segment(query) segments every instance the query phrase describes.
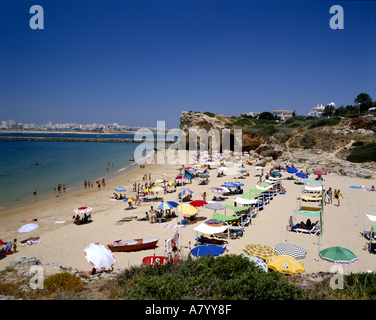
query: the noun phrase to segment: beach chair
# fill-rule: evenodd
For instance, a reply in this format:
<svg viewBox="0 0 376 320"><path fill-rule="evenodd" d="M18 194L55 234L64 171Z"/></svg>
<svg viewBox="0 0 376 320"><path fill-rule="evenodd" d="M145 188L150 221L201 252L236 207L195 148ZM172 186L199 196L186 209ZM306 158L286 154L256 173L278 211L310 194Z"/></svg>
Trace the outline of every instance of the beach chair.
<svg viewBox="0 0 376 320"><path fill-rule="evenodd" d="M321 231L320 229L319 222L318 220L312 227L311 229L306 229L298 227L292 227L292 229L290 230L297 232L299 234L307 233L311 235L315 235Z"/></svg>

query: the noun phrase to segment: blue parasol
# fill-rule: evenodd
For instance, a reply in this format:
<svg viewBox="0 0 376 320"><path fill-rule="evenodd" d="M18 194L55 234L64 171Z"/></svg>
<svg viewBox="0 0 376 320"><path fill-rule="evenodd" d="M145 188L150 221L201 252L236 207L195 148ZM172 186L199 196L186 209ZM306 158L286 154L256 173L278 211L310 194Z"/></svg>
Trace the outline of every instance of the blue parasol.
<svg viewBox="0 0 376 320"><path fill-rule="evenodd" d="M299 171L295 168L288 168L286 171L289 173L295 173Z"/></svg>
<svg viewBox="0 0 376 320"><path fill-rule="evenodd" d="M303 179L307 179L308 177L309 176L303 173L299 172L300 173L296 173L296 176Z"/></svg>
<svg viewBox="0 0 376 320"><path fill-rule="evenodd" d="M114 191L119 191L123 192L127 190L123 187L118 187L114 189L116 190Z"/></svg>
<svg viewBox="0 0 376 320"><path fill-rule="evenodd" d="M200 257L205 257L203 256L209 255L214 257L215 256L221 255L226 250L222 247L214 245L202 245L194 248L190 251L192 255Z"/></svg>

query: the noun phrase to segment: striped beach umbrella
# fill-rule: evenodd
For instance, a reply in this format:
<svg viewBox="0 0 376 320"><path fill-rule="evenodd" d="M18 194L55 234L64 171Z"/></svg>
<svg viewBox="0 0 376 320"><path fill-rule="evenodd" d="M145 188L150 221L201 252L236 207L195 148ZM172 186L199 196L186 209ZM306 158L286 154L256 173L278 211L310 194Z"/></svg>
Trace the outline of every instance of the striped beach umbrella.
<svg viewBox="0 0 376 320"><path fill-rule="evenodd" d="M189 195L193 193L193 190L192 190L188 188L184 188L180 189L179 193L180 193L184 196Z"/></svg>
<svg viewBox="0 0 376 320"><path fill-rule="evenodd" d="M353 252L345 248L340 247L336 246L338 247L332 247L321 250L319 253L320 258L326 261L336 264L343 264L347 265L352 264L358 261L358 259Z"/></svg>
<svg viewBox="0 0 376 320"><path fill-rule="evenodd" d="M157 209L159 210L163 210L170 209L176 206L174 206L174 205L168 202L162 202L158 205Z"/></svg>
<svg viewBox="0 0 376 320"><path fill-rule="evenodd" d="M136 201L134 198L129 197L125 199L124 198L123 202L128 202L128 203Z"/></svg>
<svg viewBox="0 0 376 320"><path fill-rule="evenodd" d="M244 249L243 250L246 254L260 258L264 260L267 260L277 255L274 249L268 246L259 244L253 244L249 245L246 245Z"/></svg>
<svg viewBox="0 0 376 320"><path fill-rule="evenodd" d="M305 249L298 245L293 243L283 242L285 243L280 243L275 246L274 249L276 251L277 255L284 255L289 256L295 259L304 259L306 256L307 252Z"/></svg>

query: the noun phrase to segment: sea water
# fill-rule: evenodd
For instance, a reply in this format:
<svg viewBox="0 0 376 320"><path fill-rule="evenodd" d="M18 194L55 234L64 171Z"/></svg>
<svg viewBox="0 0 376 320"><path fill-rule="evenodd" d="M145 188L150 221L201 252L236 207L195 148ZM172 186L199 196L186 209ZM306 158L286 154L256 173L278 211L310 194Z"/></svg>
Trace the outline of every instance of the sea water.
<svg viewBox="0 0 376 320"><path fill-rule="evenodd" d="M84 180L95 181L100 178L123 169L132 164L135 149L140 143L81 142L23 141L0 141L0 208L24 200L34 197L33 192L35 188L37 196L52 193L58 184L65 185L68 191L74 185L83 184ZM123 138L133 138L133 135L122 135ZM103 135L107 138L116 136ZM74 137L85 137L81 134Z"/></svg>

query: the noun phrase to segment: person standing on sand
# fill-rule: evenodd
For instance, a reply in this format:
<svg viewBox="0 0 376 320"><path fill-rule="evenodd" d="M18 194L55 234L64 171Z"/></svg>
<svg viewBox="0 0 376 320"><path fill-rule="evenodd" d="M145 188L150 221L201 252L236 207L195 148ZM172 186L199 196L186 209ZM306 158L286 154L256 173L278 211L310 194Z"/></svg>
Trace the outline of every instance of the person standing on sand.
<svg viewBox="0 0 376 320"><path fill-rule="evenodd" d="M326 193L327 199L327 204L331 204L332 202L332 190L330 186Z"/></svg>
<svg viewBox="0 0 376 320"><path fill-rule="evenodd" d="M14 239L13 243L12 244L14 252L17 253L18 252L17 249L17 239Z"/></svg>
<svg viewBox="0 0 376 320"><path fill-rule="evenodd" d="M340 198L344 198L340 190L338 189L336 197L338 201L338 206L340 206Z"/></svg>

